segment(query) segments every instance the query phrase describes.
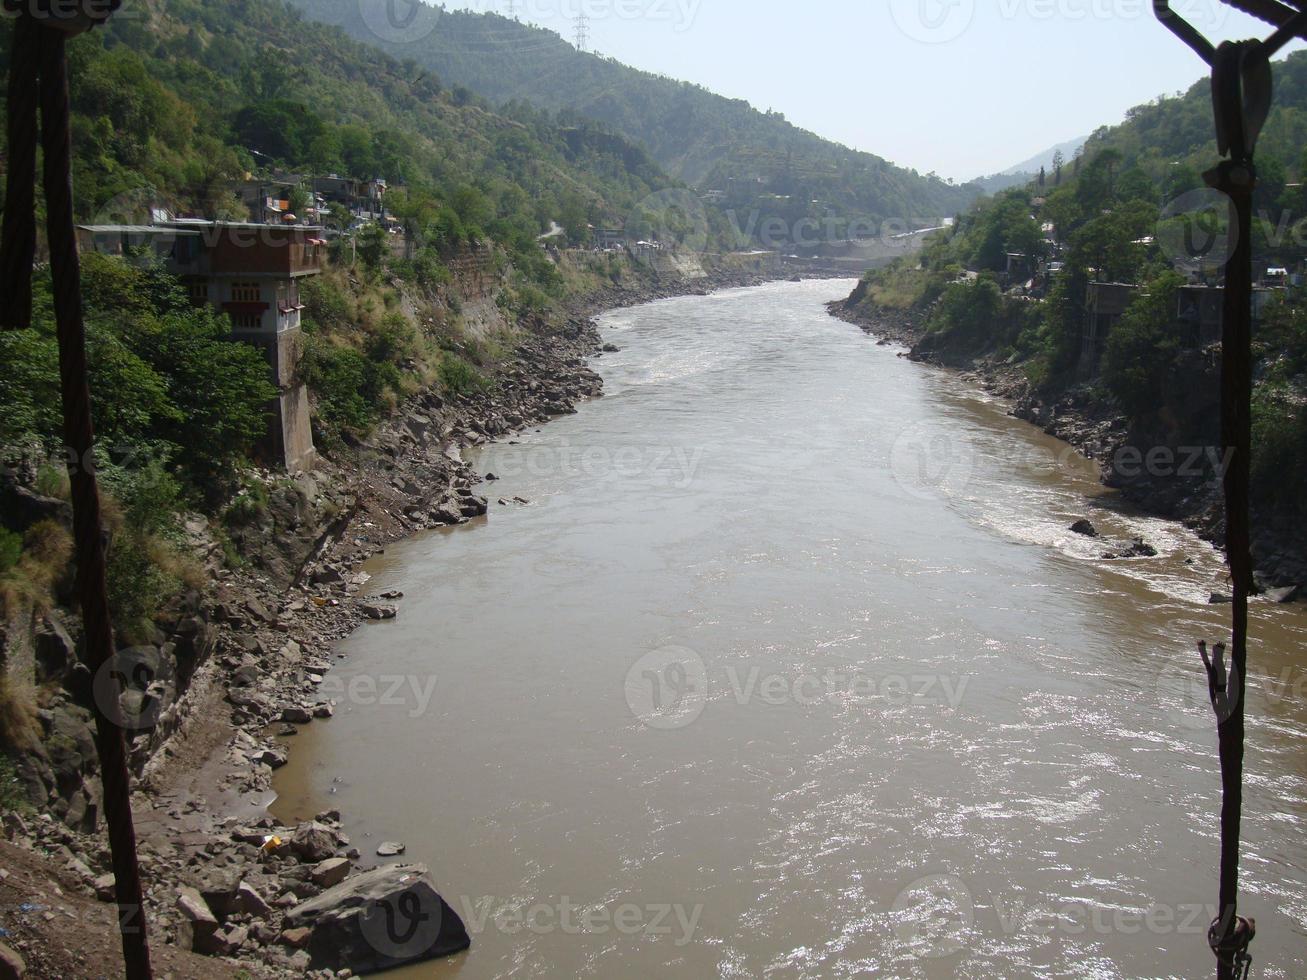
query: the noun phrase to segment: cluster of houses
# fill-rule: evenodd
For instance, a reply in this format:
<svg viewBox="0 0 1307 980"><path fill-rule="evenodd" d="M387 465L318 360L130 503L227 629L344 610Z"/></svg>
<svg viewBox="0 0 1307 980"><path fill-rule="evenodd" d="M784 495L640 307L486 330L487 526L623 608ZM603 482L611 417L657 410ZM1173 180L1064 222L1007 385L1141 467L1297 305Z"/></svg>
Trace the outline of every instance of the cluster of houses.
<svg viewBox="0 0 1307 980"><path fill-rule="evenodd" d="M1200 349L1219 342L1222 335L1224 289L1220 267L1196 261L1181 269L1190 281L1179 290L1174 323L1178 335L1185 346ZM1083 377L1092 377L1097 373L1110 335L1134 299L1145 287L1137 283L1090 280L1086 288L1078 370ZM1046 296L1066 267L1063 259L1065 250L1052 223L1043 223L1042 228L1045 258L1037 259L1023 253L1007 253L1005 269L999 276L1000 287L1013 294L1041 300ZM1293 273L1285 266L1267 265L1261 269L1254 289L1253 314L1255 324L1277 293L1291 286L1302 286L1307 279L1303 269ZM1148 236L1133 243L1142 247L1154 245L1154 239Z"/></svg>
<svg viewBox="0 0 1307 980"><path fill-rule="evenodd" d="M247 177L236 186L235 192L247 209L251 221L260 223L297 222L321 224L334 204L344 208L356 222L375 222L394 227L399 223L386 210L385 202L388 185L384 179L359 180L331 174L324 176L274 172L266 178ZM303 214L297 214L292 203L297 196L303 199Z"/></svg>

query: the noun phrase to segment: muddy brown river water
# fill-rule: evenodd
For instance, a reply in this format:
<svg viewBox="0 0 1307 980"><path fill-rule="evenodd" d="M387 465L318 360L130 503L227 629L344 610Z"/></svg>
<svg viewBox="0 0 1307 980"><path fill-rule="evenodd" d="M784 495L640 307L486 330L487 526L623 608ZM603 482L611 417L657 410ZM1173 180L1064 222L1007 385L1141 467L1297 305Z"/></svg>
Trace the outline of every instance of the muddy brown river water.
<svg viewBox="0 0 1307 980"><path fill-rule="evenodd" d="M358 630L333 673L337 717L303 728L277 781L279 817L293 820L336 806L365 857L385 838L407 842L407 859L426 862L474 938L468 954L395 973L402 977L1061 977L1124 978L1213 976L1204 936L1214 900L1219 792L1214 727L1194 640L1224 636L1228 609L1206 604L1224 574L1213 550L1181 527L1123 509L1097 484L1093 465L952 376L902 359L823 310L853 283L809 281L670 300L603 316L603 335L622 349L597 361L608 394L568 417L478 454L480 470L497 474L488 519L400 543L371 564L372 588L404 590L399 619ZM1307 966L1307 606L1254 605L1245 816L1244 909L1258 920L1254 976L1302 980ZM1084 516L1111 542L1142 536L1160 551L1156 558L1103 561L1104 544L1068 532Z"/></svg>

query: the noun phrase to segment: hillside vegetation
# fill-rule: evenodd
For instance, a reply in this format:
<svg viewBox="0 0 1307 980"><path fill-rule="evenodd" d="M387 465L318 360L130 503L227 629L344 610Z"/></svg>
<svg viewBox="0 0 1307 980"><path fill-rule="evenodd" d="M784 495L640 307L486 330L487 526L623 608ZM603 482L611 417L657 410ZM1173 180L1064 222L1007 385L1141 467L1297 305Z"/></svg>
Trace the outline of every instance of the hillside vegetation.
<svg viewBox="0 0 1307 980"><path fill-rule="evenodd" d="M564 125L596 120L642 146L665 170L700 190L723 190L727 207L736 211L758 209L760 222L775 216L792 228L802 219L832 220L835 234L895 218L925 228L965 207L980 194L974 185L958 186L896 166L873 154L855 151L794 126L778 113L757 111L746 102L716 95L703 87L631 68L616 61L578 50L555 33L494 14L442 9L425 37L388 39L375 27L385 0L293 0L308 16L341 26L352 36L422 65L450 85L461 86L502 106L526 103L552 111Z"/></svg>
<svg viewBox="0 0 1307 980"><path fill-rule="evenodd" d="M340 30L308 21L280 0L138 0L102 28L69 43L77 218L85 223L148 222L152 207L230 220L250 217L233 190L241 180L286 172L387 179L387 206L408 232L409 256L400 259L380 224L361 226L341 207L325 217L334 239L324 274L303 284L304 357L299 367L311 391L315 443L330 456L344 453L405 399L425 388L456 396L493 388L496 370L526 330L547 331L564 320L566 301L629 272L611 263L587 279L560 267L536 240L556 220L576 242L588 239L587 225L630 213L639 200L677 186L641 149L593 124L562 126L526 105L498 113L445 88L431 73L349 39ZM109 559L116 620L127 640L149 629L150 617L195 583L180 536L181 516L197 510L210 516L220 536L266 506L267 492L253 463L272 390L262 355L252 347L227 342L231 323L210 309L193 307L181 285L145 254L119 259L88 253L82 270L99 449L95 461L106 491L114 537ZM37 265L35 319L30 329L0 334L0 459L3 490L15 479L50 502L66 498L57 364L48 267ZM45 607L68 592L66 535L55 520L0 529L0 615L19 602ZM471 259L477 270L477 324L466 323L456 268ZM8 73L13 22L0 20L0 71Z"/></svg>
<svg viewBox="0 0 1307 980"><path fill-rule="evenodd" d="M1184 261L1185 231L1219 238L1227 232L1224 209L1193 211L1183 202L1206 199L1201 171L1217 161L1208 84L1204 82L1182 95L1132 109L1124 124L1096 131L1080 156L1038 181L979 202L954 227L933 237L920 255L870 273L859 284L848 305L870 322L906 315L920 326L920 350L953 362L978 358L1021 366L1040 398L1054 402L1073 392L1081 403L1106 402L1124 417L1135 435L1153 440L1214 439L1214 359L1202 355L1177 315L1180 288L1201 277L1215 284L1219 269L1195 269ZM1274 293L1254 334L1258 385L1255 400L1255 489L1264 510L1297 523L1305 513L1301 496L1285 489L1307 482L1307 290L1294 286ZM1307 204L1301 184L1307 171L1307 52L1276 64L1276 101L1259 150L1254 249L1257 275L1275 267L1301 271L1307 261ZM1137 284L1139 288L1096 359L1085 347L1087 289L1093 281ZM1023 271L1011 275L1012 255Z"/></svg>

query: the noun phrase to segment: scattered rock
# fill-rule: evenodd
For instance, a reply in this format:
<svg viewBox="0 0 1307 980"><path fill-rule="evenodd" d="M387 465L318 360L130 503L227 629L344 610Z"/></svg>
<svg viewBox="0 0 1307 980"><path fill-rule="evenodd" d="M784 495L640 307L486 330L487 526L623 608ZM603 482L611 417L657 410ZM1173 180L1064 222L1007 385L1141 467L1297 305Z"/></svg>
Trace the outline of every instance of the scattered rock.
<svg viewBox="0 0 1307 980"><path fill-rule="evenodd" d="M1209 598L1209 604L1217 605L1224 604L1233 604L1233 597L1227 594L1216 592L1212 592Z"/></svg>
<svg viewBox="0 0 1307 980"><path fill-rule="evenodd" d="M306 724L310 722L313 716L310 710L301 706L288 706L282 710L281 720L287 723L294 724Z"/></svg>
<svg viewBox="0 0 1307 980"><path fill-rule="evenodd" d="M303 861L316 864L334 856L337 846L336 832L324 824L314 821L301 823L295 830L291 839L291 848Z"/></svg>
<svg viewBox="0 0 1307 980"><path fill-rule="evenodd" d="M1075 522L1070 528L1071 531L1077 534L1092 538L1098 537L1098 532L1092 523L1086 519L1082 519Z"/></svg>
<svg viewBox="0 0 1307 980"><path fill-rule="evenodd" d="M285 751L277 747L264 747L255 752L252 757L252 761L266 765L273 769L279 768L287 763L288 757Z"/></svg>
<svg viewBox="0 0 1307 980"><path fill-rule="evenodd" d="M1109 560L1137 558L1156 557L1158 553L1155 548L1148 544L1141 538L1134 538L1127 549L1104 553L1103 558Z"/></svg>
<svg viewBox="0 0 1307 980"><path fill-rule="evenodd" d="M401 855L406 851L406 845L400 842L388 841L383 841L377 847L375 853L381 857L391 857Z"/></svg>
<svg viewBox="0 0 1307 980"><path fill-rule="evenodd" d="M258 919L266 918L272 910L256 889L246 882L242 881L237 889L234 900L234 907L237 912Z"/></svg>
<svg viewBox="0 0 1307 980"><path fill-rule="evenodd" d="M244 607L247 612L258 621L267 624L275 622L277 617L270 612L262 602L255 598L250 598L245 601Z"/></svg>
<svg viewBox="0 0 1307 980"><path fill-rule="evenodd" d="M373 620L387 620L396 618L398 611L397 606L381 603L365 603L359 605L360 612L366 617Z"/></svg>
<svg viewBox="0 0 1307 980"><path fill-rule="evenodd" d="M1266 594L1268 599L1273 602L1280 604L1286 604L1294 602L1299 598L1300 592L1300 587L1295 585L1288 587L1268 590Z"/></svg>
<svg viewBox="0 0 1307 980"><path fill-rule="evenodd" d="M215 947L214 939L218 928L218 921L198 891L191 886L181 886L178 891L176 906L182 918L178 931L178 944L185 948L207 955L213 954Z"/></svg>
<svg viewBox="0 0 1307 980"><path fill-rule="evenodd" d="M348 876L352 866L350 861L346 858L330 858L314 866L311 872L311 879L314 884L323 889L331 888L343 881Z"/></svg>

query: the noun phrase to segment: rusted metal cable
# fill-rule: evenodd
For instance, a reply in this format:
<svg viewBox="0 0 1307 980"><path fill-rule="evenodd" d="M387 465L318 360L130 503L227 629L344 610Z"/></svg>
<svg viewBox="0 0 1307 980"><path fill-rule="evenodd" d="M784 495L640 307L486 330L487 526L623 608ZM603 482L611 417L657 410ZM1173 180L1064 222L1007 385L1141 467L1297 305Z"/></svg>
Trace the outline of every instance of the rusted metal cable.
<svg viewBox="0 0 1307 980"><path fill-rule="evenodd" d="M85 633L84 658L93 675L114 656L115 644L108 600L100 502L93 463L94 434L88 378L78 252L74 222L71 176L71 130L65 35L61 31L39 27L40 123L44 150L43 175L59 354L62 398L73 509L77 582ZM142 890L130 802L130 786L124 733L97 704L95 713L105 812L111 848L125 973L128 980L148 980L152 977Z"/></svg>
<svg viewBox="0 0 1307 980"><path fill-rule="evenodd" d="M1218 708L1218 745L1222 783L1219 917L1213 928L1213 948L1218 954L1218 978L1234 980L1234 962L1220 954L1239 928L1238 904L1245 723L1245 688L1247 671L1248 603L1254 587L1250 540L1249 496L1250 488L1252 361L1251 354L1251 219L1255 174L1250 157L1241 161L1226 161L1208 175L1212 186L1231 197L1240 231L1234 255L1226 269L1223 318L1221 397L1222 411L1221 444L1230 461L1224 478L1225 506L1225 547L1232 581L1233 601L1230 667L1225 711Z"/></svg>
<svg viewBox="0 0 1307 980"><path fill-rule="evenodd" d="M23 329L31 324L31 272L36 248L35 193L37 143L37 86L39 34L41 29L31 18L23 17L16 22L12 31L7 100L8 167L3 227L0 233L0 329Z"/></svg>
<svg viewBox="0 0 1307 980"><path fill-rule="evenodd" d="M1292 4L1279 0L1224 0L1224 2L1254 17L1276 26L1282 26L1293 18L1304 5L1300 0L1293 0Z"/></svg>
<svg viewBox="0 0 1307 980"><path fill-rule="evenodd" d="M1214 658L1209 658L1205 642L1198 645L1209 680L1209 696L1217 717L1222 790L1218 915L1209 928L1208 941L1217 961L1217 980L1237 980L1248 975L1252 962L1249 947L1256 934L1255 920L1239 916L1238 907L1249 617L1249 599L1255 590L1251 543L1252 392L1253 388L1252 323L1253 194L1256 186L1255 148L1270 109L1273 89L1270 59L1294 36L1307 36L1307 4L1295 0L1294 6L1274 0L1226 0L1229 4L1275 25L1278 30L1265 41L1228 42L1215 47L1171 9L1167 0L1154 0L1158 19L1211 65L1217 141L1223 160L1204 176L1208 184L1230 200L1235 246L1225 268L1221 365L1221 444L1229 464L1223 476L1225 507L1225 547L1233 588L1231 663L1226 669L1224 644L1217 644Z"/></svg>

